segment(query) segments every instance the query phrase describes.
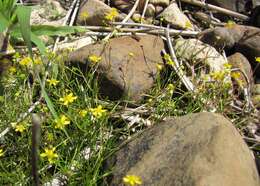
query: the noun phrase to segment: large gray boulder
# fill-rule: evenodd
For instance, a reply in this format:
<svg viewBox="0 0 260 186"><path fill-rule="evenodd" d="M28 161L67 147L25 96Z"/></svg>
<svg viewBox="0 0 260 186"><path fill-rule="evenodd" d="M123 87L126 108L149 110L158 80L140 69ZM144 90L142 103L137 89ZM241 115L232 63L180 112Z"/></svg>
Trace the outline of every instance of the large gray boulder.
<svg viewBox="0 0 260 186"><path fill-rule="evenodd" d="M218 114L208 113L198 113L180 117L174 117L168 118L164 121L146 130L132 139L129 143L125 145L117 152L112 160L108 161L108 167L114 165L110 179L109 185L117 186L122 185L122 178L126 175L135 175L141 177L144 186L231 186L259 186L260 183L253 156L245 143L236 129L229 120Z"/></svg>

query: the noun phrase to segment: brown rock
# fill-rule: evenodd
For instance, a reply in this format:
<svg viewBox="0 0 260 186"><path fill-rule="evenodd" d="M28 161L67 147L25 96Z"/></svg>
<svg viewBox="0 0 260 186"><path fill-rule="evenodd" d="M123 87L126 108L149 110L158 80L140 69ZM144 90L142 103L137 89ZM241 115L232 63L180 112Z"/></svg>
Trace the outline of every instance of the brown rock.
<svg viewBox="0 0 260 186"><path fill-rule="evenodd" d="M260 109L260 95L254 95L252 98L253 105L258 109Z"/></svg>
<svg viewBox="0 0 260 186"><path fill-rule="evenodd" d="M102 26L106 25L105 20L105 16L111 12L112 8L107 5L101 1L99 0L85 0L81 3L76 23L79 25L85 25L98 26ZM122 16L119 14L115 19L116 21L120 21L123 20L123 16Z"/></svg>
<svg viewBox="0 0 260 186"><path fill-rule="evenodd" d="M256 83L253 87L253 94L258 95L260 95L260 84L258 83Z"/></svg>
<svg viewBox="0 0 260 186"><path fill-rule="evenodd" d="M239 12L244 12L246 9L246 1L244 0L207 0L207 3L216 5L221 7L224 8L234 11Z"/></svg>
<svg viewBox="0 0 260 186"><path fill-rule="evenodd" d="M246 74L248 78L251 83L251 88L252 86L254 81L253 76L253 74L251 66L249 62L246 58L245 56L240 53L236 53L228 57L228 61L232 66L232 68L238 68ZM241 75L241 79L240 80L245 84L247 83L243 75Z"/></svg>
<svg viewBox="0 0 260 186"><path fill-rule="evenodd" d="M165 23L169 24L174 27L184 29L192 30L194 29L192 24L186 15L181 11L176 3L171 3L167 8L163 10L164 11L157 16L160 18L162 18Z"/></svg>
<svg viewBox="0 0 260 186"><path fill-rule="evenodd" d="M136 1L126 0L111 0L111 4L120 10L126 13L130 13L129 12L132 8L135 2ZM149 3L150 4L154 5L155 6L160 6L165 7L169 5L169 0L150 0ZM145 5L145 0L140 0L138 5L137 10L138 13L142 13Z"/></svg>
<svg viewBox="0 0 260 186"><path fill-rule="evenodd" d="M164 44L161 38L150 35L145 36L140 36L139 40L130 36L110 39L108 43L101 43L85 46L71 53L68 60L72 63L79 62L86 66L90 63L87 62L89 56L95 54L93 55L101 56L101 61L98 66L97 70L100 75L100 90L103 95L108 97L112 100L123 98L125 96L137 101L141 98L143 94L153 86L154 79L157 72L156 63L162 63L162 59L160 54L162 49L164 48Z"/></svg>
<svg viewBox="0 0 260 186"><path fill-rule="evenodd" d="M228 50L230 50L241 53L248 59L253 68L257 68L258 69L254 69L255 73L256 76L260 77L260 66L256 67L257 65L255 58L259 56L260 54L260 29L255 27L246 26L238 25L233 25L235 26L227 27L218 27L214 29L209 29L201 33L200 39L204 42L216 47L217 48L224 48Z"/></svg>
<svg viewBox="0 0 260 186"><path fill-rule="evenodd" d="M122 186L122 178L126 175L135 175L141 177L144 186L160 186L164 185L179 186L255 186L259 186L260 183L253 156L245 143L233 125L221 115L210 113L199 113L175 118L169 118L136 136L130 142L125 145L115 154L114 159L108 162L108 166L114 164L112 175L110 181L110 186Z"/></svg>

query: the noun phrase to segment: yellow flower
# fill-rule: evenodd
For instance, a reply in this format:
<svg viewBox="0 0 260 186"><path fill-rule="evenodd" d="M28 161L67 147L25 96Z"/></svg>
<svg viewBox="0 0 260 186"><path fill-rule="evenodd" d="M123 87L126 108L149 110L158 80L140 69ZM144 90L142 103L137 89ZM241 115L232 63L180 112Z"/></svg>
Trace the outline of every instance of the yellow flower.
<svg viewBox="0 0 260 186"><path fill-rule="evenodd" d="M231 75L231 77L237 80L241 77L241 74L238 72L232 72Z"/></svg>
<svg viewBox="0 0 260 186"><path fill-rule="evenodd" d="M116 16L118 16L119 13L118 13L117 9L113 8L112 8L110 12L105 16L105 19L108 21L113 21L114 20Z"/></svg>
<svg viewBox="0 0 260 186"><path fill-rule="evenodd" d="M82 117L85 117L88 112L86 109L81 110L79 111L79 115Z"/></svg>
<svg viewBox="0 0 260 186"><path fill-rule="evenodd" d="M58 154L56 153L55 152L55 148L45 148L44 150L45 152L40 154L41 157L44 158L46 157L51 164L55 162L54 159L58 158Z"/></svg>
<svg viewBox="0 0 260 186"><path fill-rule="evenodd" d="M225 76L225 71L218 71L210 73L210 76L215 80L223 80Z"/></svg>
<svg viewBox="0 0 260 186"><path fill-rule="evenodd" d="M4 156L4 152L3 149L0 149L0 157Z"/></svg>
<svg viewBox="0 0 260 186"><path fill-rule="evenodd" d="M229 69L228 70L232 68L232 65L228 63L226 63L223 65L225 69Z"/></svg>
<svg viewBox="0 0 260 186"><path fill-rule="evenodd" d="M101 104L100 106L99 104L98 107L89 109L92 114L94 117L99 118L103 116L106 112L107 110L102 108Z"/></svg>
<svg viewBox="0 0 260 186"><path fill-rule="evenodd" d="M234 21L230 20L225 24L225 27L229 28L233 28L236 24Z"/></svg>
<svg viewBox="0 0 260 186"><path fill-rule="evenodd" d="M167 89L172 95L175 89L175 86L174 85L170 83L171 84L168 84Z"/></svg>
<svg viewBox="0 0 260 186"><path fill-rule="evenodd" d="M22 133L26 130L26 126L25 123L11 123L11 124L17 133L18 132Z"/></svg>
<svg viewBox="0 0 260 186"><path fill-rule="evenodd" d="M13 66L12 65L9 69L9 72L12 74L16 73L17 71L15 67Z"/></svg>
<svg viewBox="0 0 260 186"><path fill-rule="evenodd" d="M62 129L64 129L65 126L70 124L70 120L64 115L61 115L59 119L55 119L55 124L56 122L55 128Z"/></svg>
<svg viewBox="0 0 260 186"><path fill-rule="evenodd" d="M185 28L188 29L192 29L192 25L190 21L186 21L185 24Z"/></svg>
<svg viewBox="0 0 260 186"><path fill-rule="evenodd" d="M133 175L127 175L123 178L123 182L126 184L131 186L140 185L142 184L142 181L140 177Z"/></svg>
<svg viewBox="0 0 260 186"><path fill-rule="evenodd" d="M164 58L166 62L166 64L169 64L167 65L173 66L175 64L172 60L170 55L169 54L165 54L164 57Z"/></svg>
<svg viewBox="0 0 260 186"><path fill-rule="evenodd" d="M134 55L134 53L130 52L127 54L131 57L135 56Z"/></svg>
<svg viewBox="0 0 260 186"><path fill-rule="evenodd" d="M101 61L101 57L99 57L95 55L90 55L88 58L91 63L95 64Z"/></svg>
<svg viewBox="0 0 260 186"><path fill-rule="evenodd" d="M77 98L77 96L73 96L73 93L69 93L71 94L66 95L62 98L58 99L62 102L63 102L63 105L68 106L68 104L74 102Z"/></svg>
<svg viewBox="0 0 260 186"><path fill-rule="evenodd" d="M156 67L158 71L161 71L163 67L161 64L156 64Z"/></svg>
<svg viewBox="0 0 260 186"><path fill-rule="evenodd" d="M29 66L30 65L32 61L30 57L26 57L22 59L19 63L20 65L25 66Z"/></svg>
<svg viewBox="0 0 260 186"><path fill-rule="evenodd" d="M85 20L89 17L89 16L88 12L82 12L80 15L80 19Z"/></svg>
<svg viewBox="0 0 260 186"><path fill-rule="evenodd" d="M256 57L256 62L260 63L260 57Z"/></svg>
<svg viewBox="0 0 260 186"><path fill-rule="evenodd" d="M51 79L47 79L47 83L48 82L51 87L52 85L55 86L59 83L59 81L53 78Z"/></svg>
<svg viewBox="0 0 260 186"><path fill-rule="evenodd" d="M42 62L41 59L38 58L34 60L34 64L38 65L43 63Z"/></svg>

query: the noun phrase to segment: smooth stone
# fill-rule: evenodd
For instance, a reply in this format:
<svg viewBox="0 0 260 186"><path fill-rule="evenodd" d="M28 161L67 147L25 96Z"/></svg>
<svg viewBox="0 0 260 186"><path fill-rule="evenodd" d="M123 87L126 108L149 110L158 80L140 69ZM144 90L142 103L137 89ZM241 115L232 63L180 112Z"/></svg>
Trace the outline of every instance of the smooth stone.
<svg viewBox="0 0 260 186"><path fill-rule="evenodd" d="M250 64L246 57L243 54L239 53L235 53L227 58L230 65L231 63L233 69L234 68L238 68L245 73L248 78L248 79L250 82L251 88L252 86L254 81L252 69ZM243 84L247 85L246 79L245 79L243 75L241 75L240 79L243 83Z"/></svg>
<svg viewBox="0 0 260 186"><path fill-rule="evenodd" d="M176 28L179 28L189 30L194 30L192 23L190 21L186 15L181 11L176 3L171 3L163 12L158 15L158 18L163 19L163 22L167 23Z"/></svg>

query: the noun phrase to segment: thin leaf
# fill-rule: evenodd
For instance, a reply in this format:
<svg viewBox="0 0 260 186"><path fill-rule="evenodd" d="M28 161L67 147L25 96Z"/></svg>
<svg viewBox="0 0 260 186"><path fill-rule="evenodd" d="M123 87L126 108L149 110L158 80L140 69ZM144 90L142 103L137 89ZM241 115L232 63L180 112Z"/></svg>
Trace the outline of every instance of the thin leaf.
<svg viewBox="0 0 260 186"><path fill-rule="evenodd" d="M33 33L31 33L31 40L37 47L42 55L45 55L46 53L46 46L45 45L40 38L39 38Z"/></svg>
<svg viewBox="0 0 260 186"><path fill-rule="evenodd" d="M28 48L31 57L33 60L32 48L31 39L31 35L30 22L31 8L27 6L18 6L16 12L18 19L19 24L20 26L20 30L23 38Z"/></svg>
<svg viewBox="0 0 260 186"><path fill-rule="evenodd" d="M47 93L41 80L38 74L37 73L37 78L38 78L40 83L42 95L44 98L46 102L47 106L50 110L50 111L55 119L59 119L58 118L57 112L56 112L53 104Z"/></svg>
<svg viewBox="0 0 260 186"><path fill-rule="evenodd" d="M41 84L42 90L42 94L46 102L47 106L50 110L50 111L55 119L57 120L58 118L57 112L55 110L52 102L45 90Z"/></svg>

